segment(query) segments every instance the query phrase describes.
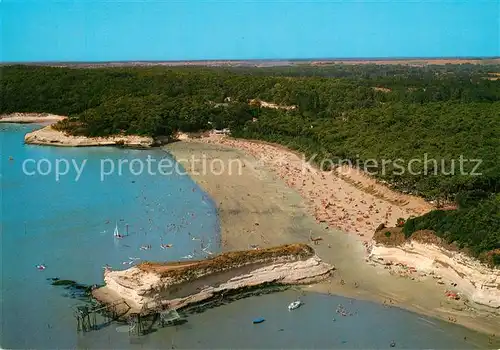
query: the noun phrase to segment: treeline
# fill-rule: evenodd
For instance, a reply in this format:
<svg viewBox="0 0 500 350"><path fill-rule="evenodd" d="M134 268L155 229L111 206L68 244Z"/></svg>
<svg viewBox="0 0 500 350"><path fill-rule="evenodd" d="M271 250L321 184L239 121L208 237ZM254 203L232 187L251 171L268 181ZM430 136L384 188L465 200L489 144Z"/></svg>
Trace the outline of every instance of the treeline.
<svg viewBox="0 0 500 350"><path fill-rule="evenodd" d="M438 236L442 238L448 243L455 243L459 249L467 249L470 254L492 265L500 266L500 222L500 195L495 195L484 197L484 192L480 197L470 201L466 204L462 203L458 209L446 211L440 210L433 211L420 217L409 219L405 224L403 231L406 237L410 237L415 232L419 230L433 230Z"/></svg>
<svg viewBox="0 0 500 350"><path fill-rule="evenodd" d="M459 192L481 190L493 193L500 192L500 102L489 103L454 104L450 103L432 103L421 105L398 103L347 111L338 117L320 119L312 117L306 118L300 112L268 111L259 115L258 121L232 131L238 137L262 139L283 144L300 151L327 167L333 164L348 163L357 166L389 183L400 191L421 195L429 199L453 200Z"/></svg>
<svg viewBox="0 0 500 350"><path fill-rule="evenodd" d="M223 103L225 97L231 97L232 101L246 102L250 99L256 98L281 104L299 106L302 112L316 114L320 117L329 117L336 113L355 108L372 107L382 103L403 103L456 102L465 103L498 101L500 97L500 85L498 81L489 80L483 66L477 66L478 72L465 73L451 65L421 68L397 66L368 66L337 66L350 69L348 77L334 78L326 76L314 77L293 77L294 69L300 71L302 67L287 67L288 76L282 76L281 68L226 68L176 67L78 69L45 67L11 66L2 68L2 112L9 112L29 108L47 108L64 114L75 115L89 109L118 98L141 97L150 96L177 100L188 97L204 102ZM404 74L397 71L405 69L421 73ZM369 73L378 67L380 76ZM337 68L329 68L334 76ZM500 70L492 66L489 71ZM316 72L308 67L307 71Z"/></svg>
<svg viewBox="0 0 500 350"><path fill-rule="evenodd" d="M103 136L112 134L173 135L178 131L195 131L230 127L233 136L277 142L303 152L325 167L342 161L366 168L375 176L402 191L421 195L431 200L452 200L476 191L483 191L489 195L500 192L500 81L491 79L490 73L500 72L500 66L484 65L452 65L417 67L386 65L336 65L317 67L300 65L291 67L258 68L142 67L82 69L18 66L2 68L0 112L47 112L70 116L57 126L73 134ZM489 222L491 235L485 234L476 239L465 239L468 228L459 223L459 218L466 218L481 225L487 222L460 209L454 214L435 214L439 222L454 222L462 228L452 231L435 226L438 232L459 232L449 236L482 251L478 242L489 241L488 249L499 245L500 224ZM282 106L296 106L292 109L266 108L257 103L249 103L253 98ZM432 226L425 216L418 227ZM477 210L486 215L484 208Z"/></svg>

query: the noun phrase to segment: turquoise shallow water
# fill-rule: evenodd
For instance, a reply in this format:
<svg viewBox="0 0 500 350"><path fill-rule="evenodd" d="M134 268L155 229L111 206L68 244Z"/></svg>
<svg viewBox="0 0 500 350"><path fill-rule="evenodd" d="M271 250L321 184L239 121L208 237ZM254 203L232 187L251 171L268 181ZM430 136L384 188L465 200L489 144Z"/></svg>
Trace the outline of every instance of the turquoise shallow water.
<svg viewBox="0 0 500 350"><path fill-rule="evenodd" d="M127 171L100 181L100 159L146 159L147 155L159 159L169 156L161 151L122 150L114 148L59 148L23 145L24 133L36 127L23 125L0 125L1 149L1 269L1 321L0 344L1 348L86 348L107 349L176 347L177 348L387 348L393 339L399 348L470 348L487 343L486 337L461 327L427 318L396 308L386 308L377 304L318 294L304 295L305 306L289 313L285 307L299 295L292 291L245 299L188 317L185 325L162 329L138 339L116 331L116 324L85 334L77 334L71 306L82 303L65 295L65 290L51 285L47 278L56 277L75 280L87 284L102 283L102 266L108 264L117 269L128 267L122 264L133 258L148 260L177 260L188 254L196 255L200 250L200 241L191 240L193 236L202 237L206 244L211 241L210 251L217 252L219 225L214 204L186 175L151 176L146 173L137 177ZM75 160L78 164L87 159L81 178L76 182L74 171L57 181L53 175L24 175L22 171L23 159L46 159L54 163L56 159ZM112 238L116 222L123 234L128 223L129 235L119 240ZM338 303L343 305L354 315L343 317L335 313ZM267 320L258 326L251 323L254 317L263 317ZM173 244L173 248L161 249L160 244ZM37 270L36 264L45 264L46 270ZM151 250L139 250L142 245L151 245Z"/></svg>

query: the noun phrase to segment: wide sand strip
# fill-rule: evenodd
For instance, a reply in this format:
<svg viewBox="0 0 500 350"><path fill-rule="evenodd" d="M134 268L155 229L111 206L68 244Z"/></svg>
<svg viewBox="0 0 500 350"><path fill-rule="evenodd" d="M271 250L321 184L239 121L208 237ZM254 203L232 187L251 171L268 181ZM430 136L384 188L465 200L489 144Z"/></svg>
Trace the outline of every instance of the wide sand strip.
<svg viewBox="0 0 500 350"><path fill-rule="evenodd" d="M294 242L310 242L310 238L323 238L313 247L322 260L337 267L335 275L330 281L312 286L308 290L335 294L382 302L389 306L396 306L464 325L482 332L492 334L500 330L500 318L490 313L466 306L462 300L452 300L444 295L450 286L438 284L432 277L411 276L394 266L384 268L372 263L367 263L366 252L375 228L381 223L394 224L397 218L418 215L430 210L432 206L421 199L396 193L362 174L326 174L304 164L300 156L281 147L268 144L214 136L206 138L188 140L167 145L165 149L172 153L184 166L186 170L214 199L218 207L225 250L235 250L258 246L265 247ZM210 171L211 166L217 171Z"/></svg>
<svg viewBox="0 0 500 350"><path fill-rule="evenodd" d="M355 233L362 241L370 241L377 227L382 223L388 226L395 226L398 218L407 218L413 215L421 215L433 209L433 206L421 198L407 195L393 191L358 170L345 166L329 172L316 169L307 159L282 147L266 143L235 139L212 134L195 141L205 143L225 146L244 151L244 153L254 157L258 167L265 167L270 170L305 199L309 213L313 215L317 223L321 224L326 228L339 229L346 232ZM224 163L228 163L229 159L223 159Z"/></svg>
<svg viewBox="0 0 500 350"><path fill-rule="evenodd" d="M66 118L65 116L61 116L52 114L44 113L11 113L13 114L0 115L0 123L47 123L51 124Z"/></svg>

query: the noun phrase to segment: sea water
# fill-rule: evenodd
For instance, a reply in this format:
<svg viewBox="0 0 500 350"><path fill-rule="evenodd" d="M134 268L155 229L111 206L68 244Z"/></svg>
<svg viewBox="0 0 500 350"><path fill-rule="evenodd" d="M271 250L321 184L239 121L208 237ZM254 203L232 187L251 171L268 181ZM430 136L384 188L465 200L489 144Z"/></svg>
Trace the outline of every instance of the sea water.
<svg viewBox="0 0 500 350"><path fill-rule="evenodd" d="M187 317L187 323L173 327L169 327L139 338L116 332L116 328L109 327L102 331L80 338L78 348L96 348L105 344L110 348L122 349L129 348L137 349L160 348L195 349L226 349L230 348L255 349L389 349L393 341L396 349L459 349L486 348L487 342L486 337L468 329L394 307L384 307L376 303L323 294L311 293L303 294L291 290L283 292L243 299ZM298 298L302 299L303 305L297 309L289 311L287 305ZM336 312L340 305L347 312L345 317ZM252 321L257 318L263 318L265 322L255 325Z"/></svg>
<svg viewBox="0 0 500 350"><path fill-rule="evenodd" d="M201 242L213 252L218 252L219 224L214 203L188 176L176 173L167 176L145 173L135 175L128 171L108 176L101 182L101 160L146 160L148 156L160 160L170 156L159 150L128 150L113 148L64 148L23 145L24 134L37 126L0 124L1 150L1 224L2 263L0 348L94 348L98 349L163 348L388 348L393 340L396 348L462 348L485 347L487 337L464 328L395 308L388 308L378 304L319 294L290 291L245 299L186 317L186 324L160 329L139 338L132 337L118 324L112 324L97 331L77 334L72 307L83 302L68 295L64 288L53 286L47 278L69 279L86 284L101 284L103 280L103 267L107 264L115 269L127 268L142 260L165 261L178 260L189 254L203 258ZM53 165L59 159L74 160L77 165L87 160L80 177L76 182L77 171L73 170L56 180L55 174L25 174L21 166L26 159L40 160L45 159ZM299 297L304 301L303 307L289 312L286 305ZM116 225L125 237L120 239L112 237ZM349 312L346 317L335 312L339 304ZM252 319L262 317L267 321L257 325L252 324ZM161 244L172 244L171 248L162 249ZM43 264L47 269L40 270L35 266ZM33 172L33 163L29 164L29 173ZM152 249L141 250L146 245Z"/></svg>

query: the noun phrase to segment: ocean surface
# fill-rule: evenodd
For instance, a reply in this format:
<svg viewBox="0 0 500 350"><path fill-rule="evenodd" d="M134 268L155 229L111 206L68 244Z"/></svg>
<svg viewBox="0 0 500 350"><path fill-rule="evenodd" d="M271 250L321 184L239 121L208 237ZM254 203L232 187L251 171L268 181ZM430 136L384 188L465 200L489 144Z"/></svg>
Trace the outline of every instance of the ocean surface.
<svg viewBox="0 0 500 350"><path fill-rule="evenodd" d="M197 314L187 315L185 324L160 329L140 338L130 336L118 323L84 334L78 334L72 307L83 303L63 288L51 285L50 278L68 279L89 285L103 283L103 267L107 264L115 269L127 268L142 260L180 260L191 254L194 258L203 258L202 244L212 252L218 252L219 224L214 203L188 176L176 173L161 175L156 167L138 174L139 162L146 166L148 159L174 161L162 150L134 150L111 148L65 148L23 145L24 134L37 127L32 125L0 124L1 190L1 251L0 348L34 348L38 349L71 348L121 349L132 348L328 348L388 348L393 340L397 348L463 348L484 347L488 337L466 329L399 309L340 297L308 293L301 297L306 305L289 313L286 306L300 295L297 291L289 291L245 299ZM66 170L63 159L69 161L72 168L58 178L54 172L57 163L62 174ZM340 303L352 315L342 316L335 311ZM251 324L254 317L264 317L267 321L258 325ZM119 239L112 236L116 225L124 237ZM127 166L133 159L135 166L131 169ZM82 169L79 177L74 165ZM103 163L106 175L101 178ZM122 172L117 170L122 159ZM116 166L111 176L111 163Z"/></svg>
<svg viewBox="0 0 500 350"><path fill-rule="evenodd" d="M93 348L104 345L118 349L132 348L137 349L159 348L208 349L232 348L255 349L390 349L391 342L395 343L395 349L462 349L485 348L484 337L462 327L453 325L397 308L388 308L375 303L314 293L302 294L296 291L290 290L283 292L242 299L195 315L189 315L185 324L173 327L169 327L140 338L117 332L120 327L110 327L81 338L78 344L79 348ZM287 309L288 304L298 298L305 303L293 312ZM266 320L260 324L253 324L253 319L262 317ZM335 311L340 308L347 311L347 316L342 316Z"/></svg>
<svg viewBox="0 0 500 350"><path fill-rule="evenodd" d="M2 224L1 239L2 245L1 346L8 348L73 348L76 344L76 325L71 306L82 303L65 295L66 291L61 287L52 286L48 278L70 279L88 285L103 283L103 267L107 264L116 269L126 268L141 260L178 260L189 254L201 253L201 238L211 251L217 252L217 240L220 227L213 202L188 176L178 174L166 175L145 171L138 176L140 160L146 165L147 156L159 160L169 155L160 150L146 151L109 148L65 148L23 145L24 134L36 126L5 124L1 128L1 154ZM79 178L74 168L57 181L54 171L58 159L60 171L64 173L63 159L79 166L87 159ZM135 160L135 168L122 167L121 176L118 170L119 160ZM116 172L101 179L101 159L105 173L111 173L111 161L115 164ZM118 240L113 236L115 225L124 238ZM23 161L33 159L25 165L27 176L23 171ZM172 244L171 248L162 249L160 244ZM36 161L40 164L41 173L36 172ZM36 269L38 264L46 266L45 270ZM44 175L48 170L52 163L52 172ZM144 246L151 246L148 250L140 249Z"/></svg>

